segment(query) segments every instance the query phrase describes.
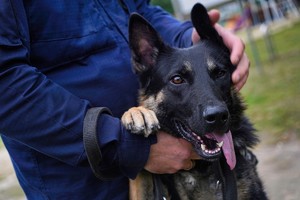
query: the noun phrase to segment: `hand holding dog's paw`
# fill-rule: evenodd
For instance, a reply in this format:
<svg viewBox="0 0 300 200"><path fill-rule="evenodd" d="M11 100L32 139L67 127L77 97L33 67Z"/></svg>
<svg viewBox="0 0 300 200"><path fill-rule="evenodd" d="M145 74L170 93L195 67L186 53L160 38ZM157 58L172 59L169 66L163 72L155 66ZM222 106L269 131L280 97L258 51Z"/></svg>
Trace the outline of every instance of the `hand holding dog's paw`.
<svg viewBox="0 0 300 200"><path fill-rule="evenodd" d="M133 107L123 114L121 120L126 129L133 133L138 134L142 134L146 137L147 137L152 133L157 132L160 127L158 120L154 112L141 106L137 107Z"/></svg>

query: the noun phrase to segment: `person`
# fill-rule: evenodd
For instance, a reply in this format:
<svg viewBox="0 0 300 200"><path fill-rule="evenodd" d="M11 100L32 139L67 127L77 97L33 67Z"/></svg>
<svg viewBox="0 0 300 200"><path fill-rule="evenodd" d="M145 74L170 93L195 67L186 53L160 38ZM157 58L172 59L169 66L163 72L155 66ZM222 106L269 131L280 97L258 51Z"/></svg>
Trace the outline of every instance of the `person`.
<svg viewBox="0 0 300 200"><path fill-rule="evenodd" d="M155 173L171 173L191 167L191 159L199 159L188 142L182 139L174 138L163 131L148 138L128 133L120 123L120 116L129 108L137 104L138 81L136 75L131 71L130 54L128 43L128 21L130 13L137 12L147 19L159 32L168 44L179 47L187 47L200 40L190 22L179 22L160 7L151 5L148 0L90 1L68 1L64 0L56 1L41 0L35 1L4 0L0 2L0 106L0 131L3 142L9 153L20 184L28 199L128 199L128 178L134 179L143 168ZM84 119L88 110L99 107L108 108L112 114L103 113L97 119L95 128L102 158L98 169L105 175L110 174L110 180L101 180L95 176L89 164L83 138ZM244 45L242 41L219 25L214 25L231 51L231 62L238 66L232 77L238 90L245 84L249 73L249 61L244 51ZM210 11L211 22L216 23L219 17L218 11Z"/></svg>

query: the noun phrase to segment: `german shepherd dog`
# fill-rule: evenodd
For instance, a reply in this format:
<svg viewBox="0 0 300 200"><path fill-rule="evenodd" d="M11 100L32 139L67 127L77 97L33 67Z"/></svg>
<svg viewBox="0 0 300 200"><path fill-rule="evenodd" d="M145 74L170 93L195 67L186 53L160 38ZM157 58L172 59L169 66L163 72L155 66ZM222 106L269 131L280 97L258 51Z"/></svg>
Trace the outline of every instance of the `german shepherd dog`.
<svg viewBox="0 0 300 200"><path fill-rule="evenodd" d="M147 136L159 130L163 130L177 137L181 137L193 144L195 150L203 160L197 160L194 168L188 171L183 170L173 174L157 175L144 171L139 174L136 180L131 181L130 191L131 199L143 200L148 199L154 200L167 199L230 199L257 199L262 200L267 199L262 183L257 173L256 168L257 161L255 156L249 149L259 142L250 121L243 115L244 106L231 81L231 76L235 68L230 61L230 53L215 29L211 24L205 7L199 3L192 8L191 17L193 24L201 38L199 43L189 48L181 49L171 47L162 41L161 37L149 23L138 14L132 14L129 27L129 37L134 71L139 75L140 85L139 107L134 107L125 112L122 118L122 122L127 129L134 133Z"/></svg>

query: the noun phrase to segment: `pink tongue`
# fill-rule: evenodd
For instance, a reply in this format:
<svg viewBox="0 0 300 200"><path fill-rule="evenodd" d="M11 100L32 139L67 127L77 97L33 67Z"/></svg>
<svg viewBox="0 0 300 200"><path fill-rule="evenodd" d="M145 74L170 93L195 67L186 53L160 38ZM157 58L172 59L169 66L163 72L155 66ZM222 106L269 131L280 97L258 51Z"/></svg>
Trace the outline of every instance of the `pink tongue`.
<svg viewBox="0 0 300 200"><path fill-rule="evenodd" d="M219 142L223 141L224 142L222 148L224 154L226 158L227 163L230 167L231 170L233 170L236 164L236 158L233 144L232 135L230 131L222 135L212 133L216 140Z"/></svg>

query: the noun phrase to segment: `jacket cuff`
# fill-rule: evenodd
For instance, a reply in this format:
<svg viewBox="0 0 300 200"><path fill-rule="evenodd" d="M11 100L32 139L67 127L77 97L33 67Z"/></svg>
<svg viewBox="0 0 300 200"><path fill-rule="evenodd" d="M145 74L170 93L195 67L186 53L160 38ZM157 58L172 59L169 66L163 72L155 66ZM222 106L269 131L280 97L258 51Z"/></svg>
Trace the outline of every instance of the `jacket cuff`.
<svg viewBox="0 0 300 200"><path fill-rule="evenodd" d="M111 177L124 176L129 178L134 179L137 175L144 167L148 159L151 145L157 142L156 135L150 135L147 139L143 136L130 133L124 128L119 119L103 113L99 119L98 126L97 130L99 139L99 143L103 157L101 164L99 167L103 175L104 174L111 174Z"/></svg>
<svg viewBox="0 0 300 200"><path fill-rule="evenodd" d="M119 160L122 166L121 169L122 173L126 175L128 178L132 179L136 178L137 174L142 170L143 170L146 163L148 161L151 145L157 142L157 139L155 134L150 135L146 139L145 137L140 135L134 134L128 132L123 128L120 146L119 146L118 150Z"/></svg>

